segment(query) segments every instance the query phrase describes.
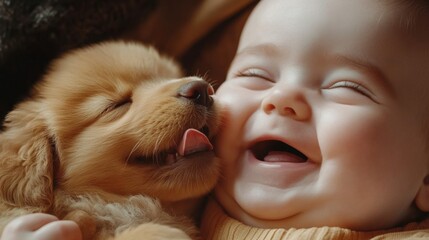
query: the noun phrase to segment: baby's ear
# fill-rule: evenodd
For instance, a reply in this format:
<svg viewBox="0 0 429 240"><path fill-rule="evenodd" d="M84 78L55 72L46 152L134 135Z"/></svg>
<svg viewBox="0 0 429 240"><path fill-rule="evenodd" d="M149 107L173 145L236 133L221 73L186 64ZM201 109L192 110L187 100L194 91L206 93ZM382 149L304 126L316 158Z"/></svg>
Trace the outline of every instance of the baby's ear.
<svg viewBox="0 0 429 240"><path fill-rule="evenodd" d="M429 212L429 175L427 175L422 182L422 184L417 194L415 201L416 205L421 211L425 212Z"/></svg>
<svg viewBox="0 0 429 240"><path fill-rule="evenodd" d="M4 130L0 135L0 201L8 206L16 208L23 207L35 209L38 211L46 211L52 203L53 199L53 161L54 153L47 126L42 114L41 104L36 101L28 101L21 104L14 110L7 115L4 125Z"/></svg>

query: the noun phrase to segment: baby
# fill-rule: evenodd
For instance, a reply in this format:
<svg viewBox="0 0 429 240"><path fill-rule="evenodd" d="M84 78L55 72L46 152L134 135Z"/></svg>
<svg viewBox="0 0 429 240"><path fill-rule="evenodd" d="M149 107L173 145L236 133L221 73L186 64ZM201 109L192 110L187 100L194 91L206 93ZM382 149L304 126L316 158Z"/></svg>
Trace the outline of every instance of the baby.
<svg viewBox="0 0 429 240"><path fill-rule="evenodd" d="M283 237L293 232L286 229L332 226L359 231L366 231L368 235L359 235L362 239L375 236L374 230L388 229L424 219L429 207L429 1L423 0L262 0L252 13L242 33L240 43L226 80L217 91L217 97L228 109L222 130L217 140L217 151L222 161L223 177L215 190L216 201L229 216L249 226L261 228L283 228ZM207 239L283 239L273 237L274 231L257 230L229 220L211 203L206 212L202 225ZM416 228L429 228L429 222L419 224ZM232 222L238 224L236 228L227 225Z"/></svg>
<svg viewBox="0 0 429 240"><path fill-rule="evenodd" d="M226 82L218 89L217 98L227 109L223 128L217 140L218 155L223 159L223 177L215 190L215 199L210 202L203 217L202 230L207 239L303 239L310 236L314 239L366 239L383 234L406 237L429 237L429 230L417 230L429 227L426 213L429 209L429 3L424 0L264 0L259 3L246 24L235 59L231 66Z"/></svg>

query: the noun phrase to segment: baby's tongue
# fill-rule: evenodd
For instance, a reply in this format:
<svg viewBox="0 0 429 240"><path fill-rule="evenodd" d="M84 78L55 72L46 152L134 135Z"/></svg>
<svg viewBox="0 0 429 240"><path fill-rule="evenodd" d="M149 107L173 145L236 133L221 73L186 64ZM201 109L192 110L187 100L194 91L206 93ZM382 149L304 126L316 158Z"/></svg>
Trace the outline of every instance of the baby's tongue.
<svg viewBox="0 0 429 240"><path fill-rule="evenodd" d="M186 130L179 144L177 151L179 155L184 156L189 155L193 153L213 150L213 147L209 140L204 134L197 130L192 128L187 130Z"/></svg>

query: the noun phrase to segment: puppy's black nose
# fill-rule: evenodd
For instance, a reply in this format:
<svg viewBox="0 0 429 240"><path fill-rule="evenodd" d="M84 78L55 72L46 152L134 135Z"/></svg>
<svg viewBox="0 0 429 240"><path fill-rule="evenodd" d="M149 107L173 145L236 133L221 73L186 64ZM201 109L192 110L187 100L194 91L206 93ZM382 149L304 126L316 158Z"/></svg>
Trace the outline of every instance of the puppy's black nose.
<svg viewBox="0 0 429 240"><path fill-rule="evenodd" d="M185 84L181 86L178 90L178 96L190 100L196 104L202 105L208 107L212 105L213 103L213 99L209 96L214 93L214 91L210 84L204 81L193 81Z"/></svg>

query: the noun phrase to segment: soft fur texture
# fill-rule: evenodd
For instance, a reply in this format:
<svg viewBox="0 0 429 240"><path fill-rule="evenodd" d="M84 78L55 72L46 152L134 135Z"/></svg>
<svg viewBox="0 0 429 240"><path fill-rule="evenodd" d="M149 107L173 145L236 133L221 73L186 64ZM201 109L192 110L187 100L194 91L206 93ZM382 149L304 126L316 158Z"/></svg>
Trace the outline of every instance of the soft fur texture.
<svg viewBox="0 0 429 240"><path fill-rule="evenodd" d="M161 56L152 48L132 43L108 42L73 51L53 63L49 72L35 88L30 98L16 106L15 110L9 113L4 124L4 130L0 135L0 233L7 222L19 215L35 212L51 213L63 219L74 219L80 226L85 239L105 239L120 233L117 239L134 239L144 233L145 239L198 236L191 220L177 215L188 214L193 210L195 200L211 190L218 178L218 162L213 152L207 151L176 158L174 162L168 161L174 153L169 155L177 146L185 131L190 128L203 129L211 136L215 133L218 125L217 108L210 97L203 105L192 100L193 95L184 97L177 92L190 90L185 84L204 81L196 77L181 78L181 71L173 61ZM213 89L208 85L207 92Z"/></svg>

